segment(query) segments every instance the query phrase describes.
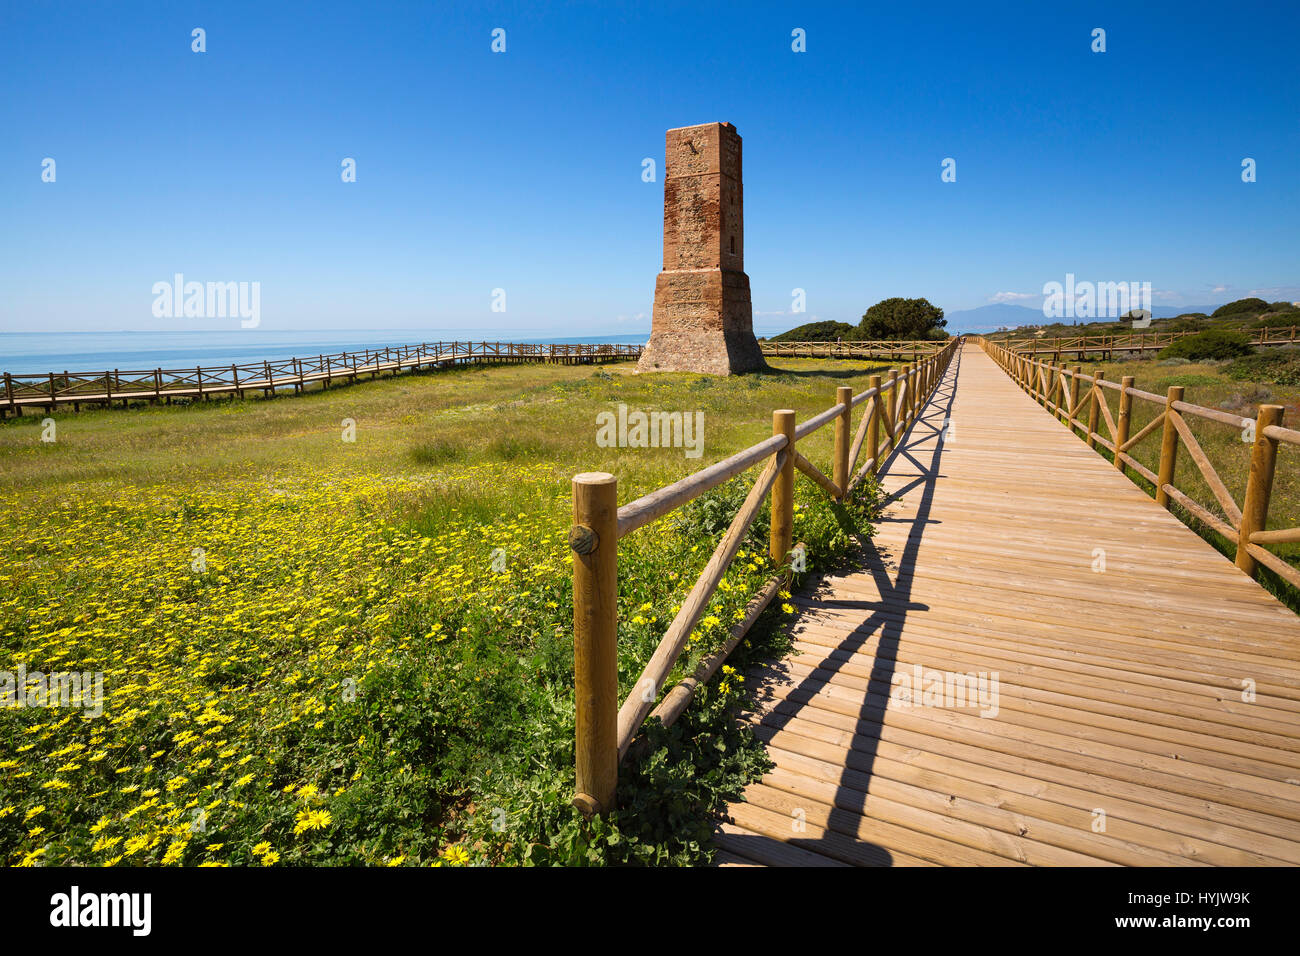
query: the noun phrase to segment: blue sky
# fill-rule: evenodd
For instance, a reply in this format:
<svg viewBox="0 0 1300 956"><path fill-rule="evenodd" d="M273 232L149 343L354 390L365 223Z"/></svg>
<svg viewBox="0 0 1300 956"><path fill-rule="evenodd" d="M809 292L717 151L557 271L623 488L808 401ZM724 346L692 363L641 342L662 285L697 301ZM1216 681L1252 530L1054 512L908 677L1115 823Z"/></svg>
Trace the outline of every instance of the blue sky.
<svg viewBox="0 0 1300 956"><path fill-rule="evenodd" d="M1080 280L1152 282L1157 306L1221 302L1248 294L1300 300L1300 87L1295 73L1296 4L915 4L857 5L660 3L621 7L594 5L270 3L4 4L0 21L0 331L237 327L237 320L154 319L152 285L181 272L194 281L260 281L263 328L501 328L551 335L646 330L661 256L663 132L670 127L729 120L745 139L746 263L760 332L821 318L855 322L868 305L890 295L925 296L951 312L1005 300L1037 307L1043 283L1074 273ZM340 182L342 158L356 158L357 183ZM806 290L807 313L790 315L792 289ZM490 312L492 289L506 289L506 314ZM641 181L643 157L659 164L658 182ZM1240 181L1244 157L1257 160L1257 182ZM940 182L942 160L956 159L957 182ZM491 52L491 30L506 29L506 53ZM191 52L192 28L206 30L206 53ZM792 29L806 30L807 53L791 51ZM43 158L56 159L56 182L41 182ZM1090 51L1095 27L1106 29L1106 53Z"/></svg>

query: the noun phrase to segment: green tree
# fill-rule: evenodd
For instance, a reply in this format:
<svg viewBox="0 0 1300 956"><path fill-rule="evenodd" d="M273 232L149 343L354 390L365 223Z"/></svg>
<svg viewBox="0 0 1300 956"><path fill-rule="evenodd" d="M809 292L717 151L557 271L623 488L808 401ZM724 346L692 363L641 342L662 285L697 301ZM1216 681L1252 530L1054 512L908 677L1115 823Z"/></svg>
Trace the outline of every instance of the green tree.
<svg viewBox="0 0 1300 956"><path fill-rule="evenodd" d="M942 309L934 306L924 298L910 299L895 297L883 300L870 307L863 316L860 326L860 337L870 340L883 340L942 339L948 336L943 330L946 323Z"/></svg>

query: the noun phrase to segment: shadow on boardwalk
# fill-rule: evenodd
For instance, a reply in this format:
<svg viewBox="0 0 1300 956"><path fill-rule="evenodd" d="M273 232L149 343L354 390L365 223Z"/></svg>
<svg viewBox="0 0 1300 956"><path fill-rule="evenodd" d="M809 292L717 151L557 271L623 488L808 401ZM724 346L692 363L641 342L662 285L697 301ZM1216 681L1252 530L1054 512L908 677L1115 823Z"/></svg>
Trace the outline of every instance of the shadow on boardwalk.
<svg viewBox="0 0 1300 956"><path fill-rule="evenodd" d="M864 614L863 621L834 648L827 650L815 670L786 691L773 707L772 686L788 687L791 681L789 665L775 664L755 686L756 702L767 711L757 732L765 741L791 721L840 669L875 638L879 644L872 658L869 692L863 694L851 743L851 753L841 773L830 814L820 827L808 826L809 837L788 839L788 844L825 857L843 859L849 854L857 865L892 865L891 852L857 834L866 812L866 797L879 743L882 719L888 700L901 636L909 612L929 608L912 602L910 594L918 548L928 525L944 447L939 437L952 411L960 365L959 357L900 444L885 461L880 474L906 478L905 484L882 501L885 512L877 523L903 522L911 525L903 552L898 556L869 539L859 539L858 559L861 573L869 573L881 597L875 601L826 597L829 588L821 582L809 599L819 607L846 609ZM889 503L905 496L916 496L915 511L910 516L889 518ZM731 833L727 839L730 849L744 856L746 840L768 840ZM820 838L810 834L816 828L824 834Z"/></svg>

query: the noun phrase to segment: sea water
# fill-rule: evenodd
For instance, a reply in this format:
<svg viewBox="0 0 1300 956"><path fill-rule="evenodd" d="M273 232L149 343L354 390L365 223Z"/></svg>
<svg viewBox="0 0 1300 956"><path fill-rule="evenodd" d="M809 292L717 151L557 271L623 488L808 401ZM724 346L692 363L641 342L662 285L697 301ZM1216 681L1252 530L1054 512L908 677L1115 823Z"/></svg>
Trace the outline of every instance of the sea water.
<svg viewBox="0 0 1300 956"><path fill-rule="evenodd" d="M197 367L212 368L263 361L443 341L538 343L644 344L650 334L592 334L573 336L546 336L518 330L472 328L438 329L300 330L243 329L218 331L0 332L0 372L19 374L42 374L50 372L99 373L106 371L191 370Z"/></svg>

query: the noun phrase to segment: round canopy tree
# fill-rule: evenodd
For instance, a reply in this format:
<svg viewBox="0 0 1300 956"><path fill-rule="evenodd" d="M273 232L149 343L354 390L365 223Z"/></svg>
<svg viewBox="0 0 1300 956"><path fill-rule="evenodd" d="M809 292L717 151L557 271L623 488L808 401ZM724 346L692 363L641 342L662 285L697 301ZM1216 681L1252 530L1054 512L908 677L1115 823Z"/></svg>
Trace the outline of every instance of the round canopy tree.
<svg viewBox="0 0 1300 956"><path fill-rule="evenodd" d="M942 309L934 306L924 298L911 299L895 297L883 300L870 307L863 316L860 326L860 337L870 340L887 340L940 339L948 337L943 330L946 323Z"/></svg>

